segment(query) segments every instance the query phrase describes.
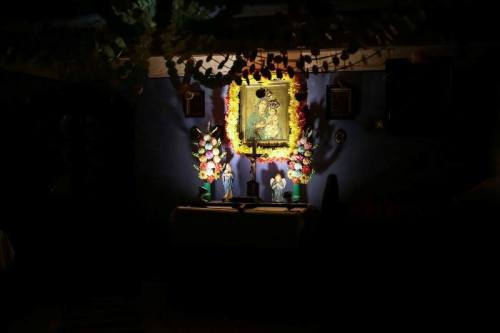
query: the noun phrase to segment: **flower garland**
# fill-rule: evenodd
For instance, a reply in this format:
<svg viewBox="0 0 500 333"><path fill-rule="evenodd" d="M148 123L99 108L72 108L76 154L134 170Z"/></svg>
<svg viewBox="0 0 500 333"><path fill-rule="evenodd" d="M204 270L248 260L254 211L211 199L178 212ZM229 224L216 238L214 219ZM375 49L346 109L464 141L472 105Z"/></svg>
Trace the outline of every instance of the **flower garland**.
<svg viewBox="0 0 500 333"><path fill-rule="evenodd" d="M198 170L198 177L201 179L210 183L220 178L223 167L222 162L226 154L221 148L221 139L214 136L214 134L218 128L216 127L210 131L210 122L207 127L207 132L204 133L196 127L196 129L199 134L198 140L193 142L196 150L192 153L199 163L193 165L196 170Z"/></svg>
<svg viewBox="0 0 500 333"><path fill-rule="evenodd" d="M282 78L278 79L275 72L272 72L270 79L262 77L259 81L250 76L248 81L243 81L241 85L255 84L259 84L263 87L269 86L272 82L283 81L289 82L289 103L288 108L290 133L287 147L265 147L257 146L257 153L264 155L258 160L261 162L269 162L275 160L286 160L295 149L303 127L305 120L302 110L305 102L300 102L294 97L301 91L301 84L298 78L291 78L286 73L282 73ZM225 118L226 124L226 134L230 145L237 154L247 154L252 153L252 147L241 142L239 135L240 98L239 97L241 86L233 81L229 86L226 98L226 114Z"/></svg>
<svg viewBox="0 0 500 333"><path fill-rule="evenodd" d="M295 184L307 184L311 178L314 173L314 170L312 166L312 162L313 152L314 146L312 142L312 132L310 129L307 133L303 133L302 137L297 141L297 147L291 155L288 164L288 171L287 175L290 180Z"/></svg>

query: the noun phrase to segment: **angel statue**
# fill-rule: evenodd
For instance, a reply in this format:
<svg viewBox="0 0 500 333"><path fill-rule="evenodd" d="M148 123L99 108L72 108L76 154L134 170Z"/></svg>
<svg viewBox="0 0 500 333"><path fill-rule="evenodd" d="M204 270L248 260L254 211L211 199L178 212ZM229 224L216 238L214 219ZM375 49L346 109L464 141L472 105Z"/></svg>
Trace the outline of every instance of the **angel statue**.
<svg viewBox="0 0 500 333"><path fill-rule="evenodd" d="M232 171L232 169L229 163L227 163L224 169L224 171L222 175L222 180L224 191L223 201L230 201L233 196L232 190L233 186L233 181L234 177Z"/></svg>
<svg viewBox="0 0 500 333"><path fill-rule="evenodd" d="M270 179L270 184L273 192L272 193L272 201L275 202L285 202L283 195L284 195L284 191L286 184L286 180L282 177L280 173L277 173L275 177Z"/></svg>

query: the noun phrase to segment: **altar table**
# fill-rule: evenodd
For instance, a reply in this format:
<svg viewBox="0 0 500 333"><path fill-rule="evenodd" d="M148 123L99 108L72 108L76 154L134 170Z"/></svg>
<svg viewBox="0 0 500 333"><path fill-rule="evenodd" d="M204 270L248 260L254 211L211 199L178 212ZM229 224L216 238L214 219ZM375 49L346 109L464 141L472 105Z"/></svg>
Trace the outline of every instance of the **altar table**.
<svg viewBox="0 0 500 333"><path fill-rule="evenodd" d="M262 206L256 205L250 208L236 208L229 205L208 205L203 207L189 206L178 206L174 211L171 218L169 228L171 245L176 246L194 245L224 247L280 248L297 247L304 241L305 232L312 219L312 208L308 206L286 207L275 205Z"/></svg>

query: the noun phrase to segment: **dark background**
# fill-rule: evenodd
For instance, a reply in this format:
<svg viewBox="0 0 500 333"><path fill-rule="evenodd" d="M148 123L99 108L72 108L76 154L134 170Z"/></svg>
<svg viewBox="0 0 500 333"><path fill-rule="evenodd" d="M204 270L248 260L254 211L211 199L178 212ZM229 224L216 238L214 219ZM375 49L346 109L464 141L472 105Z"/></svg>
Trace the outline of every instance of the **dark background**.
<svg viewBox="0 0 500 333"><path fill-rule="evenodd" d="M110 91L103 82L64 82L3 70L0 75L2 122L2 178L3 200L0 227L9 237L17 257L0 281L1 328L15 332L40 331L135 331L170 330L189 327L194 331L211 327L230 331L229 325L261 330L265 327L313 331L336 320L346 322L394 323L393 316L405 320L405 328L415 323L439 318L475 326L492 311L479 305L472 311L479 297L493 294L488 285L495 262L490 261L495 243L493 229L498 220L499 122L498 45L488 23L497 15L484 3L463 1L452 10L454 20L441 19L453 35L454 57L443 59L429 59L417 65L405 60L388 61L385 72L354 72L313 76L308 80L310 113L317 117L318 173L308 188L308 199L320 213L317 232L304 249L282 250L170 248L167 221L174 206L195 197L198 183L191 165L188 136L192 125L202 125L212 117L220 122L223 111L219 92L205 89L207 115L206 119L186 119L168 79L148 79L142 95L131 98L128 92ZM324 119L325 86L339 80L354 88L359 99L355 119L338 121ZM2 15L27 21L37 18L58 18L92 11L91 5L32 7L22 12L18 3ZM340 127L347 131L347 143L340 148L335 144L333 134ZM244 179L249 166L235 157L240 179ZM265 168L258 176L264 182L272 171ZM385 124L381 130L374 127L379 119ZM385 313L380 305L387 301L390 305ZM245 182L240 181L235 189L241 191ZM455 314L445 316L443 308Z"/></svg>

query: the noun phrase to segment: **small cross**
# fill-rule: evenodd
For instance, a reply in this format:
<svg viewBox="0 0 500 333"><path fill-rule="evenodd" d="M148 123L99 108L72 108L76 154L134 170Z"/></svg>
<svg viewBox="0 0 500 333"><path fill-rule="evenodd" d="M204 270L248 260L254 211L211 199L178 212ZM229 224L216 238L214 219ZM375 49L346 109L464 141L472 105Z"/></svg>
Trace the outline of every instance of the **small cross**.
<svg viewBox="0 0 500 333"><path fill-rule="evenodd" d="M256 162L259 157L263 155L261 154L257 154L257 142L254 138L252 141L252 154L245 154L246 157L250 160L251 164L251 171L250 169L251 176L251 180L256 181Z"/></svg>

